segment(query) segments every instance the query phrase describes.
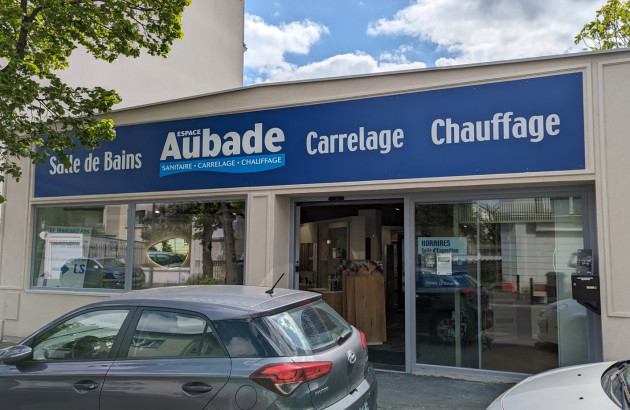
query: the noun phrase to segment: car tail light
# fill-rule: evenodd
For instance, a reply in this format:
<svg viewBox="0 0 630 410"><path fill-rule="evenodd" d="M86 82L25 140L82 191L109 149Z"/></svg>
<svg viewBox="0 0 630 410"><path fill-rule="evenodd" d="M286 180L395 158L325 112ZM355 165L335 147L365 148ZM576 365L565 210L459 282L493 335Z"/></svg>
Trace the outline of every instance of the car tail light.
<svg viewBox="0 0 630 410"><path fill-rule="evenodd" d="M367 351L367 339L365 334L363 331L359 330L360 335L361 339L361 345L365 351L366 349Z"/></svg>
<svg viewBox="0 0 630 410"><path fill-rule="evenodd" d="M279 363L269 364L259 369L249 376L251 380L272 391L280 394L284 396L290 396L302 384L309 381L328 374L332 368L332 362L305 362L303 363Z"/></svg>

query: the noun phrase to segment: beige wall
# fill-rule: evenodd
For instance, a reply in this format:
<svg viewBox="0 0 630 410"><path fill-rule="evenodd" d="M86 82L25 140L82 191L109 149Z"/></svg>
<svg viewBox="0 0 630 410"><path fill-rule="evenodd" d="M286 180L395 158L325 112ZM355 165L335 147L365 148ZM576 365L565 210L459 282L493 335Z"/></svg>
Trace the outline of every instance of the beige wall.
<svg viewBox="0 0 630 410"><path fill-rule="evenodd" d="M599 119L598 124L601 169L599 168L597 190L599 203L598 222L600 227L598 235L602 292L603 307L602 318L602 330L605 359L620 359L629 357L627 341L630 336L630 274L627 256L630 242L630 184L628 180L630 173L630 88L627 83L630 76L630 59L626 54L600 62L598 66L600 87L597 97L599 104Z"/></svg>
<svg viewBox="0 0 630 410"><path fill-rule="evenodd" d="M182 17L182 28L185 38L174 41L167 59L143 54L138 59L121 57L113 63L96 60L82 49L75 51L70 60L70 68L60 73L61 79L74 86L98 86L119 91L123 101L115 107L122 108L193 96L240 87L243 85L244 30L244 0L193 0L192 4L186 8Z"/></svg>
<svg viewBox="0 0 630 410"><path fill-rule="evenodd" d="M183 199L239 196L247 199L247 257L245 277L247 284L269 286L283 273L287 273L279 286L287 286L290 272L291 198L364 195L410 195L422 192L594 184L596 188L596 216L603 304L603 352L606 359L629 357L624 340L630 339L630 299L625 296L630 286L626 257L630 234L630 219L624 214L630 202L630 187L627 181L630 169L627 155L630 151L630 116L628 112L630 96L630 50L608 53L586 54L508 63L317 81L251 87L188 100L118 112L113 116L118 125L178 119L339 100L491 82L574 71L584 72L586 169L577 171L408 180L391 182L339 183L310 186L285 186L190 191L159 194L161 199ZM65 198L32 199L29 172L19 184L8 183L7 191L10 201L6 208L0 277L0 319L4 319L5 335L23 336L53 317L85 302L103 296L30 292L28 284L33 205L70 202ZM149 194L109 196L107 200L149 200L154 198ZM102 201L104 198L73 198L71 202Z"/></svg>

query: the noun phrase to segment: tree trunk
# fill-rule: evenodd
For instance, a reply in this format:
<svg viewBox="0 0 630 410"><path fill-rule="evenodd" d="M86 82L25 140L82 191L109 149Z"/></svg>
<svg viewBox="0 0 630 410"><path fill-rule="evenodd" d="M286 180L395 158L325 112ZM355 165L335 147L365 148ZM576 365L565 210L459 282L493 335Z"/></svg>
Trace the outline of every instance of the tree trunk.
<svg viewBox="0 0 630 410"><path fill-rule="evenodd" d="M213 270L214 262L212 258L212 237L213 231L212 224L203 224L203 235L202 244L203 248L202 255L202 278L213 278Z"/></svg>
<svg viewBox="0 0 630 410"><path fill-rule="evenodd" d="M235 241L233 225L234 217L231 210L228 206L226 202L221 202L221 221L224 235L223 239L223 243L226 266L226 284L241 284L239 278L235 253Z"/></svg>

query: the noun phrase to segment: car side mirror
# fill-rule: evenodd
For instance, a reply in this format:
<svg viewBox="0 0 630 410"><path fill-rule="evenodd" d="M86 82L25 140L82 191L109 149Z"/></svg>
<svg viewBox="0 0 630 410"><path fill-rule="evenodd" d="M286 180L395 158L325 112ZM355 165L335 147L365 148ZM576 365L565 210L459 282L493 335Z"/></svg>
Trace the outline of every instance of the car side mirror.
<svg viewBox="0 0 630 410"><path fill-rule="evenodd" d="M14 345L1 350L0 351L0 362L11 365L19 363L32 357L32 350L30 347L23 345Z"/></svg>

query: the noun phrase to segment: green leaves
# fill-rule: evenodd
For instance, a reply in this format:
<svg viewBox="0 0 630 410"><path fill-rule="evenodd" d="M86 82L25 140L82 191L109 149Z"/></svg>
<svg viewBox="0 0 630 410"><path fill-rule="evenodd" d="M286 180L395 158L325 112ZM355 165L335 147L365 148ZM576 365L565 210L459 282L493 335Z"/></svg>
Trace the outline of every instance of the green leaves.
<svg viewBox="0 0 630 410"><path fill-rule="evenodd" d="M102 142L116 138L112 120L103 118L121 98L115 91L101 88L69 87L55 74L68 66L68 58L80 44L97 58L111 62L120 56L138 57L143 49L150 55L166 56L173 42L183 36L181 29L181 15L190 0L0 0L0 181L4 181L6 175L19 180L22 172L17 162L23 157L37 163L45 162L49 155L58 155L61 161L67 163L67 155L79 148L94 149Z"/></svg>
<svg viewBox="0 0 630 410"><path fill-rule="evenodd" d="M586 24L575 38L575 44L583 43L586 50L592 50L609 49L629 46L630 42L630 1L609 0L601 9L597 11L595 20Z"/></svg>

